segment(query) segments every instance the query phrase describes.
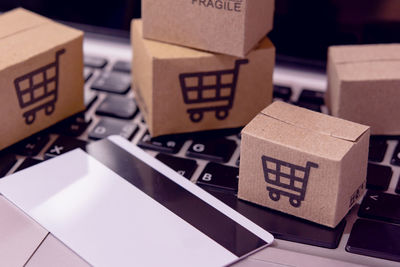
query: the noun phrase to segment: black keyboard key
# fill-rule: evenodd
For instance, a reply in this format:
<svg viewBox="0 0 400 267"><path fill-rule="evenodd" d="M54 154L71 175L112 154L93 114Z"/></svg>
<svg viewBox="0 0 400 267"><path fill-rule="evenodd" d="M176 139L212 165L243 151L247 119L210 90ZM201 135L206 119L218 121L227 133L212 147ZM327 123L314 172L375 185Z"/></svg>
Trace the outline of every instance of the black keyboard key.
<svg viewBox="0 0 400 267"><path fill-rule="evenodd" d="M217 139L204 139L194 140L187 152L187 156L202 159L208 160L221 163L228 162L235 150L237 146L235 141L223 138L219 138Z"/></svg>
<svg viewBox="0 0 400 267"><path fill-rule="evenodd" d="M96 140L105 138L111 135L120 135L126 139L131 140L136 132L138 131L138 126L134 123L108 118L102 118L89 134L89 138Z"/></svg>
<svg viewBox="0 0 400 267"><path fill-rule="evenodd" d="M400 142L399 142L396 147L392 156L391 163L391 164L395 165L400 166Z"/></svg>
<svg viewBox="0 0 400 267"><path fill-rule="evenodd" d="M28 138L28 139L17 144L16 143L15 149L15 153L20 154L18 155L28 156L30 157L38 155L40 152L46 145L49 141L50 140L48 135L46 134L38 134L33 136Z"/></svg>
<svg viewBox="0 0 400 267"><path fill-rule="evenodd" d="M396 223L400 224L400 196L376 191L368 191L363 200L358 213L360 217L382 220L387 222Z"/></svg>
<svg viewBox="0 0 400 267"><path fill-rule="evenodd" d="M130 75L124 73L116 72L106 72L108 73L104 73L95 80L92 85L91 88L95 90L103 91L111 93L124 94L128 92L130 88L131 84L131 80Z"/></svg>
<svg viewBox="0 0 400 267"><path fill-rule="evenodd" d="M308 103L312 103L320 106L323 105L324 105L324 92L305 89L301 91L301 93L298 100L300 102Z"/></svg>
<svg viewBox="0 0 400 267"><path fill-rule="evenodd" d="M43 162L43 160L41 160L33 158L27 157L29 158L27 158L23 161L21 165L19 165L17 169L16 168L15 172L28 168L37 164Z"/></svg>
<svg viewBox="0 0 400 267"><path fill-rule="evenodd" d="M188 179L190 179L197 168L198 165L197 165L196 161L189 159L181 158L173 156L166 154L161 153L156 156L156 158L180 174Z"/></svg>
<svg viewBox="0 0 400 267"><path fill-rule="evenodd" d="M289 101L291 97L292 93L292 89L291 88L286 86L274 85L273 92L273 97L275 98L279 98L285 101Z"/></svg>
<svg viewBox="0 0 400 267"><path fill-rule="evenodd" d="M114 117L124 119L132 119L138 111L138 108L133 98L128 98L123 96L115 95L108 95L101 103L96 110L96 114L99 115Z"/></svg>
<svg viewBox="0 0 400 267"><path fill-rule="evenodd" d="M378 162L382 162L384 158L388 145L385 139L373 136L370 138L369 149L369 160L371 161Z"/></svg>
<svg viewBox="0 0 400 267"><path fill-rule="evenodd" d="M59 136L54 142L47 150L45 153L45 159L52 158L60 155L77 148L80 148L84 150L86 149L87 142L71 137L65 136Z"/></svg>
<svg viewBox="0 0 400 267"><path fill-rule="evenodd" d="M132 72L131 71L131 62L127 61L118 61L114 64L113 69L113 71L118 71L128 73Z"/></svg>
<svg viewBox="0 0 400 267"><path fill-rule="evenodd" d="M273 234L275 238L300 243L326 248L337 248L341 239L346 223L345 219L334 229L313 223L279 212L248 202L240 200L233 194L218 190L220 191L211 190L207 188L206 190L220 200L232 208L257 224L264 229Z"/></svg>
<svg viewBox="0 0 400 267"><path fill-rule="evenodd" d="M92 118L86 115L81 113L81 114L76 115L62 122L55 127L55 131L59 133L59 134L77 137L84 133L84 132L92 122Z"/></svg>
<svg viewBox="0 0 400 267"><path fill-rule="evenodd" d="M322 112L321 108L322 107L318 104L307 102L303 102L299 101L294 104L300 107L304 108L317 112Z"/></svg>
<svg viewBox="0 0 400 267"><path fill-rule="evenodd" d="M381 222L358 219L353 226L346 246L346 250L351 253L359 254L373 257L386 259L394 261L400 261L400 226Z"/></svg>
<svg viewBox="0 0 400 267"><path fill-rule="evenodd" d="M14 165L17 161L16 157L14 154L1 152L0 155L0 177L2 177L6 175Z"/></svg>
<svg viewBox="0 0 400 267"><path fill-rule="evenodd" d="M393 171L391 167L370 163L368 163L367 174L367 189L384 191L388 189L392 176Z"/></svg>
<svg viewBox="0 0 400 267"><path fill-rule="evenodd" d="M83 77L84 75L84 80L85 82L89 80L93 74L95 72L90 68L85 67L84 70Z"/></svg>
<svg viewBox="0 0 400 267"><path fill-rule="evenodd" d="M142 148L161 152L166 153L174 154L178 153L182 146L185 141L184 139L174 136L164 136L160 137L152 138L148 132L146 132L138 143L137 145Z"/></svg>
<svg viewBox="0 0 400 267"><path fill-rule="evenodd" d="M203 186L208 186L231 191L236 193L238 189L238 182L239 168L227 166L212 162L208 163L200 176L197 181L197 184Z"/></svg>
<svg viewBox="0 0 400 267"><path fill-rule="evenodd" d="M237 159L235 164L238 166L240 166L240 157L239 155L238 159Z"/></svg>
<svg viewBox="0 0 400 267"><path fill-rule="evenodd" d="M101 57L93 56L84 56L84 64L86 67L97 68L104 68L107 64L108 63L106 59Z"/></svg>

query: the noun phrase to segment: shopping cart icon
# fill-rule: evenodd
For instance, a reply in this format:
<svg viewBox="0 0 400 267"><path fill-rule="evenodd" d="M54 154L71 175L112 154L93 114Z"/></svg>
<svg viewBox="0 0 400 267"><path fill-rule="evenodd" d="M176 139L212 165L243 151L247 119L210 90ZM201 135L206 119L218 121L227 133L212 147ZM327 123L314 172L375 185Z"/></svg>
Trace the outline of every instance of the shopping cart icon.
<svg viewBox="0 0 400 267"><path fill-rule="evenodd" d="M23 114L26 124L32 124L35 120L36 114L39 110L44 109L46 115L50 115L55 109L55 104L57 100L58 94L59 59L62 54L66 52L66 49L61 49L55 52L55 61L21 76L15 79L14 83L18 99L21 109L27 109Z"/></svg>
<svg viewBox="0 0 400 267"><path fill-rule="evenodd" d="M311 168L318 168L318 164L308 161L305 167L293 164L262 155L262 161L265 179L268 184L266 188L269 192L269 196L271 200L278 201L281 195L289 197L289 201L292 206L297 208L300 207L301 203L305 198L306 191Z"/></svg>
<svg viewBox="0 0 400 267"><path fill-rule="evenodd" d="M183 73L179 75L180 83L185 104L192 106L187 111L192 122L200 122L203 118L203 112L215 111L215 115L217 119L222 120L226 119L229 114L229 110L232 108L237 84L240 66L242 64L246 64L250 61L246 59L236 60L235 63L234 69L215 71L192 73Z"/></svg>

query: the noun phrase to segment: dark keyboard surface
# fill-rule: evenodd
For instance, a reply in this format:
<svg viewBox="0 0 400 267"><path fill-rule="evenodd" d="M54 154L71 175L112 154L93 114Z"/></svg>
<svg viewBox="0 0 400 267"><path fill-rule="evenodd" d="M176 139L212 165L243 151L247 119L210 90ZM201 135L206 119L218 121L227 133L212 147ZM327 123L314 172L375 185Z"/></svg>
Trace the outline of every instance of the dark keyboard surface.
<svg viewBox="0 0 400 267"><path fill-rule="evenodd" d="M158 159L215 196L274 235L278 239L332 249L337 248L341 240L347 222L345 218L334 230L240 200L236 196L238 184L240 137L240 129L226 132L212 131L202 135L195 134L175 135L153 138L148 134L147 127L137 106L130 85L130 61L114 61L101 57L85 56L85 70L84 75L86 81L85 90L87 94L87 111L69 118L58 124L5 150L0 153L0 177L23 169L76 148L85 149L87 144L114 134L119 134L150 153ZM358 210L359 220L349 229L352 229L346 248L348 252L399 261L400 194L399 172L394 172L400 165L400 145L396 138L389 140L384 137L371 137L367 183L368 192ZM324 96L321 92L305 89L294 99L292 87L283 85L274 85L274 97L320 112L324 111L323 100ZM388 192L388 189L393 182L398 187ZM371 231L369 235L364 235L365 231ZM397 239L390 238L392 232ZM389 143L393 148L389 152ZM381 240L375 244L372 240ZM381 246L385 239L389 241Z"/></svg>
<svg viewBox="0 0 400 267"><path fill-rule="evenodd" d="M400 226L398 225L384 223L377 221L373 221L361 219L358 219L353 226L353 228L348 242L346 248L349 252L368 256L381 258L396 261L400 261Z"/></svg>

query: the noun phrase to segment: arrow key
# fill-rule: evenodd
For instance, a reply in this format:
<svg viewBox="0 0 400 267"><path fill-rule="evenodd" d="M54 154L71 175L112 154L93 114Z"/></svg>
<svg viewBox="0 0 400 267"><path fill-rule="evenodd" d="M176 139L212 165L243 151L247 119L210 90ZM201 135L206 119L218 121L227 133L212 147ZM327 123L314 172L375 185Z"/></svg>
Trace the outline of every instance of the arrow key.
<svg viewBox="0 0 400 267"><path fill-rule="evenodd" d="M369 190L365 196L359 210L358 215L361 217L384 221L392 223L400 223L400 196L376 191Z"/></svg>

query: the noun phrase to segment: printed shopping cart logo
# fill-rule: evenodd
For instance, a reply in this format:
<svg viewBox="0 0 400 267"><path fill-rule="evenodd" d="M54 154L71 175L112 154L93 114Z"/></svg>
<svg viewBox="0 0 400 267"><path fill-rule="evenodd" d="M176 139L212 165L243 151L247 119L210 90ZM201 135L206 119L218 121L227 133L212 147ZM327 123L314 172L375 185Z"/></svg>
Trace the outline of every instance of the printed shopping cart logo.
<svg viewBox="0 0 400 267"><path fill-rule="evenodd" d="M296 208L300 207L301 203L305 198L306 191L311 168L318 168L318 164L308 161L305 167L293 164L283 161L266 156L262 156L262 161L265 179L268 184L266 188L269 193L269 197L274 201L278 201L282 195L287 196L291 205Z"/></svg>
<svg viewBox="0 0 400 267"><path fill-rule="evenodd" d="M62 54L66 52L65 48L55 52L55 61L32 71L19 77L14 80L14 83L18 99L21 109L26 110L23 114L26 124L29 125L35 122L36 114L39 110L44 109L46 115L49 115L53 113L55 109L55 104L57 100L58 94L59 59Z"/></svg>
<svg viewBox="0 0 400 267"><path fill-rule="evenodd" d="M210 112L214 111L217 119L222 120L226 119L229 115L229 111L232 107L236 89L239 73L240 65L250 63L246 58L241 60L236 60L235 63L234 69L216 71L192 73L183 73L179 75L180 83L184 101L189 107L187 111L191 120L196 123L202 121L204 112Z"/></svg>

